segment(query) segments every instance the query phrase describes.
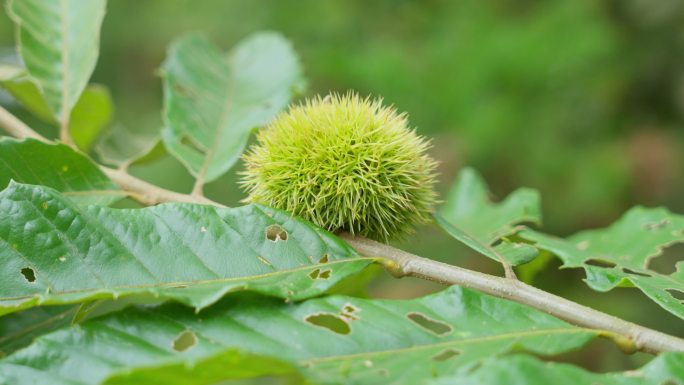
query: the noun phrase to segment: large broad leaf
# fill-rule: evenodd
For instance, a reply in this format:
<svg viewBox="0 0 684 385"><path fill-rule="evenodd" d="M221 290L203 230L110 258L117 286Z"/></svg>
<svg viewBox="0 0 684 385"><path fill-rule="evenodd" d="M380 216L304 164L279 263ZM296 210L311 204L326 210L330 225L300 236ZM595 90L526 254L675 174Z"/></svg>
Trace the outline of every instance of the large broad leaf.
<svg viewBox="0 0 684 385"><path fill-rule="evenodd" d="M684 354L678 353L670 353L661 355L640 369L626 372L600 374L589 372L575 366L550 362L544 362L530 356L518 355L491 360L476 370L430 381L430 385L547 385L579 385L583 384L608 385L674 385L684 379Z"/></svg>
<svg viewBox="0 0 684 385"><path fill-rule="evenodd" d="M507 239L495 246L496 242L519 231L521 223L534 223L539 224L541 222L539 194L534 190L523 188L516 190L500 203L491 202L486 184L482 178L471 168L465 168L460 173L440 212L436 217L438 224L453 237L482 254L497 261L503 260L512 265L528 262L537 255L536 249L524 243L517 242Z"/></svg>
<svg viewBox="0 0 684 385"><path fill-rule="evenodd" d="M12 180L21 183L48 186L64 193L64 195L79 205L108 205L122 198L127 194L101 172L97 166L85 156L62 144L50 144L32 139L26 139L21 141L3 137L0 141L0 188L5 188ZM9 223L9 217L0 217L2 223Z"/></svg>
<svg viewBox="0 0 684 385"><path fill-rule="evenodd" d="M298 365L306 377L317 384L419 384L431 378L448 375L473 367L484 360L520 348L543 355L555 354L579 347L595 335L592 331L571 326L546 314L517 304L456 287L416 300L369 300L340 296L313 299L294 305L267 298L235 295L198 314L177 304L169 304L155 308L131 308L38 338L34 344L0 361L0 379L4 376L6 384L149 384L182 385L211 384L232 378L231 366L209 381L202 377L202 373L214 373L232 362L215 359L236 350L259 356L273 356ZM269 366L245 365L256 375L268 374Z"/></svg>
<svg viewBox="0 0 684 385"><path fill-rule="evenodd" d="M79 207L52 189L13 183L0 194L0 265L2 278L0 282L0 314L44 304L67 304L99 299L135 296L141 298L174 299L199 309L208 306L230 291L249 290L293 300L318 295L342 279L363 269L373 260L360 257L344 242L312 225L281 212L257 204L228 210L205 205L171 204L136 210L111 209L97 206Z"/></svg>
<svg viewBox="0 0 684 385"><path fill-rule="evenodd" d="M297 57L288 41L277 33L258 33L245 38L227 55L221 52L204 37L192 35L178 41L173 44L163 65L165 118L166 124L162 137L166 148L185 165L199 179L206 182L216 179L228 170L238 159L245 147L251 130L267 123L288 104L292 95L303 83L300 65Z"/></svg>
<svg viewBox="0 0 684 385"><path fill-rule="evenodd" d="M665 247L680 242L684 242L684 216L672 213L662 208L650 209L636 206L608 228L581 232L565 239L558 238L530 230L522 232L521 236L536 243L537 247L551 251L563 261L563 267L583 267L587 275L586 281L591 288L600 291L607 291L619 286L636 286L655 302L672 313L684 319L684 306L680 297L684 292L684 262L678 262L674 273L668 275L659 273L649 267L649 262L660 255Z"/></svg>
<svg viewBox="0 0 684 385"><path fill-rule="evenodd" d="M64 123L68 122L72 110L88 82L97 61L100 29L105 10L105 0L63 0L53 1L31 0L8 0L8 13L17 26L17 32L19 52L31 78L40 89L50 110L58 121Z"/></svg>

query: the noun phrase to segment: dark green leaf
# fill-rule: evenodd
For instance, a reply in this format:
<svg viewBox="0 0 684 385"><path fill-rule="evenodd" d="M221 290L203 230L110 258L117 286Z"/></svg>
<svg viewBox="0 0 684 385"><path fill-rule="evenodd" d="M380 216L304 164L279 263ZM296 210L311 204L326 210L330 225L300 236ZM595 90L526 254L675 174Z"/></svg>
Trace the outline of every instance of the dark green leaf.
<svg viewBox="0 0 684 385"><path fill-rule="evenodd" d="M94 300L135 296L140 298L176 300L199 309L210 305L230 291L249 290L292 300L318 295L344 278L361 270L373 260L358 256L349 246L334 236L283 212L256 205L227 209L204 205L168 204L137 210L112 209L98 206L78 207L52 189L12 183L0 197L0 264L3 278L0 282L0 314L40 305L75 303Z"/></svg>
<svg viewBox="0 0 684 385"><path fill-rule="evenodd" d="M21 141L3 137L0 141L0 188L5 188L11 180L21 183L48 186L64 193L64 195L79 205L108 205L124 197L125 193L102 173L95 164L85 156L62 144L48 144L31 138ZM2 222L10 222L3 218Z"/></svg>
<svg viewBox="0 0 684 385"><path fill-rule="evenodd" d="M227 365L216 358L236 349L260 356L274 356L302 367L302 374L316 384L419 384L430 378L449 375L519 347L540 354L555 354L581 346L596 333L571 326L546 314L517 304L456 287L416 300L369 300L340 296L333 296L310 300L295 305L269 298L235 295L199 313L177 304L168 304L157 308L143 307L131 308L41 337L31 346L0 361L0 378L4 375L13 385L32 384L181 384L185 385L210 384L200 375L207 371L214 373L217 365ZM212 383L231 378L232 370L223 370L223 378L212 377ZM176 378L168 373L175 373L181 368L186 371L184 376Z"/></svg>
<svg viewBox="0 0 684 385"><path fill-rule="evenodd" d="M0 357L4 356L30 344L33 340L36 337L70 324L74 316L78 311L78 306L72 305L67 305L63 306L51 306L31 308L24 311L13 313L0 318Z"/></svg>

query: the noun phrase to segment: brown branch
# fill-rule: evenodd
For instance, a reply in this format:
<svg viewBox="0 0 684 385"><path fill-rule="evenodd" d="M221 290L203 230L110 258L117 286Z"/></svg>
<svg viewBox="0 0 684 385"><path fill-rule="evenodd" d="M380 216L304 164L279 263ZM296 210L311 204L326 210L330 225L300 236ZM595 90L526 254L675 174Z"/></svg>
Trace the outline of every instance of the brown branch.
<svg viewBox="0 0 684 385"><path fill-rule="evenodd" d="M348 234L341 234L343 238L361 254L383 260L386 268L396 276L412 276L449 285L457 285L470 288L497 297L517 302L542 311L576 325L593 329L610 336L626 351L634 349L652 353L671 351L684 351L684 340L626 321L543 291L514 279L498 277L450 265L418 256L368 239L354 237ZM161 188L130 175L123 169L116 170L100 165L101 170L123 189L143 204L150 205L166 202L180 202L206 204L218 206L223 206L202 196L183 194ZM48 142L50 141L36 133L23 123L0 106L0 125L16 138L32 138Z"/></svg>

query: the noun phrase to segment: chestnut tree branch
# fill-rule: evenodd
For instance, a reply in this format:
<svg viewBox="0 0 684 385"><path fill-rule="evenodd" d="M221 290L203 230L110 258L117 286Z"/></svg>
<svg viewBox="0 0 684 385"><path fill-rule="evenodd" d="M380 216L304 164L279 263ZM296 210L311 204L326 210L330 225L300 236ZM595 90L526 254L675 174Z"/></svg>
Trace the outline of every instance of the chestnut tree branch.
<svg viewBox="0 0 684 385"><path fill-rule="evenodd" d="M447 285L457 285L473 289L490 295L520 303L542 311L576 325L593 329L613 339L625 351L638 350L651 353L674 351L684 352L684 339L662 333L621 319L593 309L541 290L517 280L490 275L417 256L385 244L347 234L340 235L362 255L379 259L384 266L396 277L411 276L434 281ZM196 194L184 194L161 188L130 175L125 170L99 166L102 171L135 199L147 206L165 202L180 202L206 204L218 206L223 205ZM52 142L34 131L0 106L0 126L13 136L19 138L32 138L48 142Z"/></svg>
<svg viewBox="0 0 684 385"><path fill-rule="evenodd" d="M469 288L497 297L521 303L542 311L573 324L584 327L611 332L625 339L616 339L620 347L628 351L634 349L651 353L670 351L684 351L684 339L668 335L621 319L593 309L541 290L517 280L494 276L466 269L421 257L368 239L342 234L343 238L361 254L370 257L381 258L390 262L385 265L394 276L411 276L434 281L449 285L457 285Z"/></svg>

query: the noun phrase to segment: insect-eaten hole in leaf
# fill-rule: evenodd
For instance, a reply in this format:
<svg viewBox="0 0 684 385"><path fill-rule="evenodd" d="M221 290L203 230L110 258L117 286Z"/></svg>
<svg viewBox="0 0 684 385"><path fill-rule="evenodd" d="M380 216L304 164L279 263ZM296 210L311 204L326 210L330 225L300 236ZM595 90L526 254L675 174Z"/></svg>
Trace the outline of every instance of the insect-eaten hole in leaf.
<svg viewBox="0 0 684 385"><path fill-rule="evenodd" d="M415 312L409 312L406 316L409 320L421 327L437 335L442 336L446 335L452 332L453 330L452 326L444 322L433 319L421 313Z"/></svg>
<svg viewBox="0 0 684 385"><path fill-rule="evenodd" d="M623 272L628 274L640 276L645 277L651 277L651 275L649 274L633 270L626 268L622 268L622 270Z"/></svg>
<svg viewBox="0 0 684 385"><path fill-rule="evenodd" d="M318 262L320 264L324 264L328 262L329 262L329 254L324 254Z"/></svg>
<svg viewBox="0 0 684 385"><path fill-rule="evenodd" d="M663 249L661 254L655 257L647 259L647 269L663 275L670 275L676 272L678 263L684 261L684 243L680 243L671 245ZM684 266L680 266L680 269L684 269Z"/></svg>
<svg viewBox="0 0 684 385"><path fill-rule="evenodd" d="M346 303L342 308L341 312L341 316L351 321L355 321L361 318L356 314L362 310L350 303Z"/></svg>
<svg viewBox="0 0 684 385"><path fill-rule="evenodd" d="M673 297L678 300L682 302L684 302L684 291L683 291L676 289L666 289L667 292Z"/></svg>
<svg viewBox="0 0 684 385"><path fill-rule="evenodd" d="M604 268L613 268L617 266L617 264L610 261L600 259L592 258L591 258L584 261L584 264L591 266L599 267Z"/></svg>
<svg viewBox="0 0 684 385"><path fill-rule="evenodd" d="M198 342L196 334L190 330L184 330L173 340L172 345L173 350L177 352L183 352L188 350L194 347Z"/></svg>
<svg viewBox="0 0 684 385"><path fill-rule="evenodd" d="M269 225L266 229L266 239L274 242L283 241L288 241L288 233L284 228L276 224L272 224L274 225Z"/></svg>
<svg viewBox="0 0 684 385"><path fill-rule="evenodd" d="M320 279L324 279L326 280L330 278L332 274L332 272L329 268L328 270L315 269L308 274L308 275L311 279L315 280Z"/></svg>
<svg viewBox="0 0 684 385"><path fill-rule="evenodd" d="M320 327L325 328L335 333L343 335L347 335L351 332L351 328L347 320L335 314L331 313L315 313L317 314L312 314L306 317L305 321L313 325Z"/></svg>
<svg viewBox="0 0 684 385"><path fill-rule="evenodd" d="M35 272L32 268L28 267L25 267L20 270L21 273L26 280L26 281L30 283L34 283L36 280L36 276Z"/></svg>
<svg viewBox="0 0 684 385"><path fill-rule="evenodd" d="M443 350L437 354L432 357L433 360L438 362L445 361L449 359L457 356L463 353L459 350L451 348L448 348Z"/></svg>
<svg viewBox="0 0 684 385"><path fill-rule="evenodd" d="M642 226L645 230L654 231L661 230L667 227L671 222L669 218L663 218L662 220L655 222L651 222L643 224Z"/></svg>

